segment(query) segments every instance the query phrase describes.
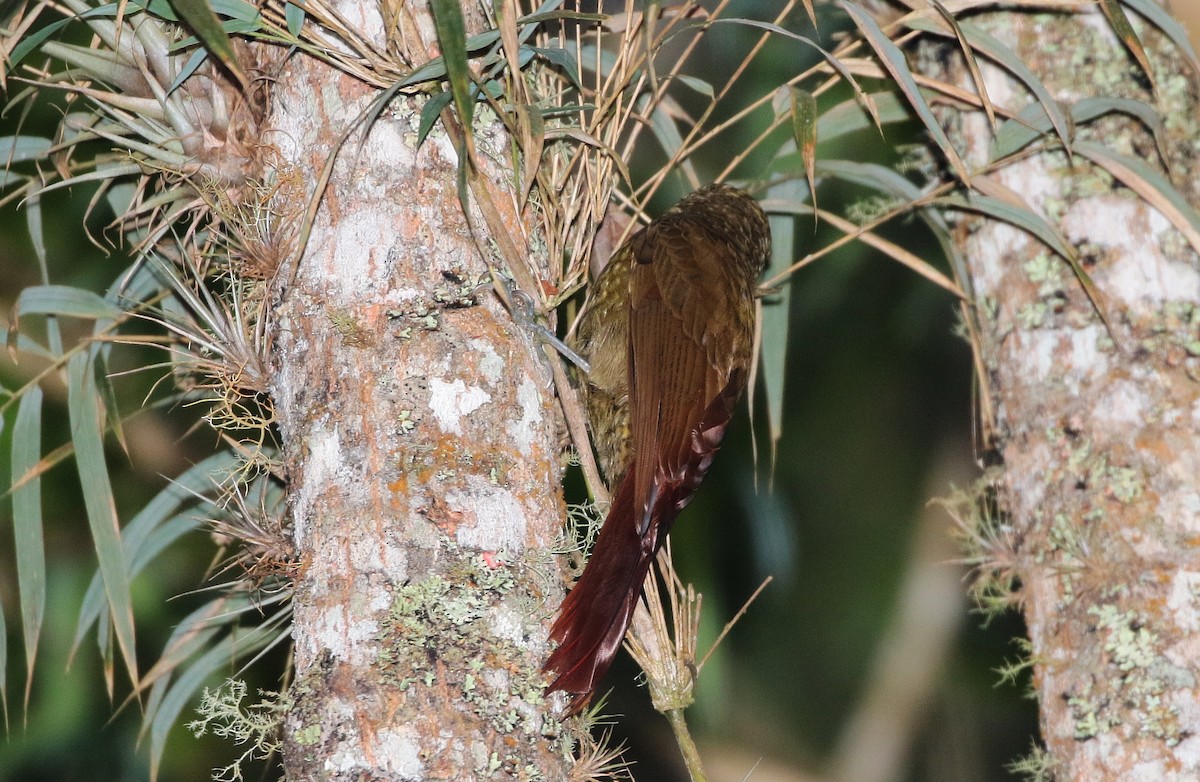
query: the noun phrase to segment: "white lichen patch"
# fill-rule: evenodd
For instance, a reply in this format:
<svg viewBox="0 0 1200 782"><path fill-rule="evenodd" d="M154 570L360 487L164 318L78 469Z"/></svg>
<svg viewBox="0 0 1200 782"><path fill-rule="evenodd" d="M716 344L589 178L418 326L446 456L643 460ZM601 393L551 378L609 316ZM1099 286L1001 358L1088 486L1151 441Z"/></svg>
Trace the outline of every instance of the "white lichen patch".
<svg viewBox="0 0 1200 782"><path fill-rule="evenodd" d="M477 387L468 387L460 378L448 383L436 378L431 378L429 404L432 414L444 433L459 435L463 434L462 419L492 399L491 395Z"/></svg>
<svg viewBox="0 0 1200 782"><path fill-rule="evenodd" d="M503 605L500 605L488 611L487 616L490 632L494 637L510 641L516 645L521 646L525 644L526 627L523 617Z"/></svg>
<svg viewBox="0 0 1200 782"><path fill-rule="evenodd" d="M1070 336L1071 344L1070 364L1074 368L1085 371L1092 376L1106 376L1109 369L1109 361L1105 346L1110 345L1111 341L1105 328L1100 325L1090 325L1072 331Z"/></svg>
<svg viewBox="0 0 1200 782"><path fill-rule="evenodd" d="M1042 383L1049 379L1052 373L1061 374L1062 363L1058 356L1059 334L1052 331L1034 330L1032 331L1017 332L1012 336L1021 343L1014 352L1014 357L1023 364L1023 375L1027 380Z"/></svg>
<svg viewBox="0 0 1200 782"><path fill-rule="evenodd" d="M348 617L343 606L333 604L322 610L313 614L313 629L310 637L317 648L330 654L335 658L354 664L368 664L375 654L374 644L380 628L374 620L360 616Z"/></svg>
<svg viewBox="0 0 1200 782"><path fill-rule="evenodd" d="M347 213L343 216L334 237L335 244L330 253L324 256L323 277L322 283L331 293L330 300L336 304L349 305L373 299L379 290L386 290L390 271L384 263L377 262L373 255L376 248L386 245L385 226L390 223L390 217L367 209Z"/></svg>
<svg viewBox="0 0 1200 782"><path fill-rule="evenodd" d="M543 419L541 404L542 400L537 385L529 376L525 374L517 391L517 398L521 408L521 418L509 424L509 433L514 443L522 455L527 457L532 455L533 444L540 430Z"/></svg>
<svg viewBox="0 0 1200 782"><path fill-rule="evenodd" d="M491 342L481 339L473 339L468 342L469 347L479 352L481 356L478 360L478 368L483 375L490 383L495 384L499 382L503 376L505 362L496 352Z"/></svg>
<svg viewBox="0 0 1200 782"><path fill-rule="evenodd" d="M1136 427L1147 421L1149 402L1144 387L1130 381L1117 381L1109 385L1107 393L1098 398L1092 412L1095 422L1109 431L1116 431L1127 426Z"/></svg>
<svg viewBox="0 0 1200 782"><path fill-rule="evenodd" d="M1123 257L1137 257L1141 262L1104 265L1093 274L1098 289L1132 304L1141 301L1200 300L1200 268L1167 257L1161 253L1162 243L1145 242L1145 237L1175 230L1163 215L1140 201L1118 194L1080 200L1063 218L1062 225L1068 239L1076 243L1088 242L1105 248Z"/></svg>
<svg viewBox="0 0 1200 782"><path fill-rule="evenodd" d="M527 532L525 510L509 490L495 486L483 478L469 476L467 491L449 491L446 496L447 505L452 509L475 517L475 523L460 525L455 536L460 546L480 551L517 552L523 550Z"/></svg>
<svg viewBox="0 0 1200 782"><path fill-rule="evenodd" d="M425 771L421 758L421 738L413 728L401 725L382 729L376 735L378 748L381 752L384 768L402 780L418 780L425 779Z"/></svg>
<svg viewBox="0 0 1200 782"><path fill-rule="evenodd" d="M1194 632L1200 629L1200 622L1197 618L1197 608L1200 602L1200 572L1183 570L1170 573L1170 590L1167 600L1167 609L1175 626L1184 632Z"/></svg>
<svg viewBox="0 0 1200 782"><path fill-rule="evenodd" d="M294 541L298 547L304 545L310 513L314 503L314 495L330 485L337 485L338 481L337 476L341 468L342 458L342 448L338 429L335 423L332 430L316 429L308 439L309 456L305 468L305 478L294 493L293 517L294 521Z"/></svg>

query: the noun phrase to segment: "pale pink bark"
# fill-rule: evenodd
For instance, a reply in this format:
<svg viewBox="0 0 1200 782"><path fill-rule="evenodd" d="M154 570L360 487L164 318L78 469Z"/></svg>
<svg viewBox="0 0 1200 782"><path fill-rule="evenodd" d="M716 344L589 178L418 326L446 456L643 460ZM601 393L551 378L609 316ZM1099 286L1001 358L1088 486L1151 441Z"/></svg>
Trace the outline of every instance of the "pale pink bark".
<svg viewBox="0 0 1200 782"><path fill-rule="evenodd" d="M548 650L543 620L563 594L550 549L565 514L561 497L557 410L543 349L498 304L488 288L472 289L486 270L479 250L490 251L487 235L472 239L458 199L455 150L440 127L418 151L414 144L421 99L400 97L382 113L357 157L354 139L343 149L292 283L283 285L274 323L273 387L289 480L291 512L300 564L295 595L295 670L284 757L288 779L396 780L565 778L568 764L555 739L559 726L545 715L539 666ZM300 168L311 191L336 139L377 93L307 56L295 55L275 82L267 142L280 150L285 165ZM477 137L482 155L504 161L508 155L504 134L491 126ZM341 4L369 36L381 29L373 4ZM492 180L498 191L511 184L511 172L497 171Z"/></svg>
<svg viewBox="0 0 1200 782"><path fill-rule="evenodd" d="M1032 156L993 175L1052 221L1075 246L1105 299L1111 337L1068 266L1030 236L1008 225L980 220L961 232L995 415L994 444L1004 463L1003 493L1015 532L1009 557L1021 579L1045 739L1058 780L1162 782L1200 779L1200 562L1195 553L1200 534L1200 266L1195 252L1157 209L1089 164L1058 151ZM1097 9L1085 13L1044 15L997 11L971 18L1010 46L1064 104L1099 93L1149 101L1163 117L1172 180L1195 205L1197 76L1166 40L1138 21L1157 71L1158 101L1134 77L1136 69ZM1148 134L1132 120L1116 116L1079 129L1079 136L1162 167ZM985 163L992 135L982 114L967 114L956 124L974 165ZM990 99L1015 111L1033 99L996 68L984 67ZM971 85L961 71L951 77Z"/></svg>

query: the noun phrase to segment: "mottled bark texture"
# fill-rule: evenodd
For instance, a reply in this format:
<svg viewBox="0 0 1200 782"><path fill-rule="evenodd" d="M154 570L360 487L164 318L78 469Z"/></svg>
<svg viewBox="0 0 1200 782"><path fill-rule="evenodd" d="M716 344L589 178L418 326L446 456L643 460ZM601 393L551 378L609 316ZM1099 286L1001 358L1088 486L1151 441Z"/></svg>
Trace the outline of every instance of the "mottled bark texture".
<svg viewBox="0 0 1200 782"><path fill-rule="evenodd" d="M296 543L301 559L294 599L295 676L285 728L284 768L291 780L431 780L566 779L566 760L557 745L558 725L545 717L540 666L548 651L545 621L563 593L550 550L565 513L561 497L557 414L543 349L476 283L487 271L479 252L494 252L486 233L473 241L458 198L455 148L439 125L419 151L414 147L421 99L399 97L380 115L360 152L353 137L341 154L292 283L281 291L273 345L273 392L283 441ZM283 165L301 170L311 191L336 139L377 93L313 59L297 53L279 75L273 89L273 111L264 141L278 148ZM500 194L513 187L508 141L497 125L483 121L476 139L487 182ZM341 11L368 36L383 37L374 3L342 3Z"/></svg>
<svg viewBox="0 0 1200 782"><path fill-rule="evenodd" d="M1068 266L1030 236L1008 225L982 220L964 222L958 238L968 264L994 418L994 447L1004 466L1001 491L1013 528L1010 550L1000 552L1020 578L1045 740L1056 780L1141 782L1200 779L1200 407L1200 264L1194 251L1157 209L1082 158L1058 151L1034 155L993 175L1049 218L1074 245L1104 298L1112 334L1103 325ZM1155 106L1161 117L1170 178L1192 204L1197 205L1197 75L1166 39L1134 17L1155 69L1157 92L1154 96L1097 9L1077 14L982 13L969 17L1012 48L1064 104L1094 95L1136 98ZM1130 118L1117 115L1078 128L1078 141L1095 141L1163 170L1150 134ZM955 114L953 124L974 166L986 162L992 135L982 114ZM1033 99L995 68L984 67L991 100L1015 111ZM926 72L972 85L948 48L918 63Z"/></svg>

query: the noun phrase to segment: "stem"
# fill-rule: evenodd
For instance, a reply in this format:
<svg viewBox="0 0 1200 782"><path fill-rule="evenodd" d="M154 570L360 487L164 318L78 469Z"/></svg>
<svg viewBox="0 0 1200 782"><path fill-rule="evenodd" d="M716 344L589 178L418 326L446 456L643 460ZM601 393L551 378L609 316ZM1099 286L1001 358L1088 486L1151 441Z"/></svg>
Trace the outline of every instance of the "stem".
<svg viewBox="0 0 1200 782"><path fill-rule="evenodd" d="M670 709L666 713L690 776L692 782L707 782L707 778L704 772L697 748L692 738L684 717L684 709Z"/></svg>

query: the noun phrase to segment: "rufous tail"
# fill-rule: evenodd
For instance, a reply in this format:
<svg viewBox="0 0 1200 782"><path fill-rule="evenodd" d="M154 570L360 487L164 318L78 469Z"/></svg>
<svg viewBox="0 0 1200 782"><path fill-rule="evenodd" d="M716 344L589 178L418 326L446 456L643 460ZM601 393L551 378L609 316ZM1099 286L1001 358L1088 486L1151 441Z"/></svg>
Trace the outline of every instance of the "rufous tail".
<svg viewBox="0 0 1200 782"><path fill-rule="evenodd" d="M643 514L635 501L633 470L628 470L618 489L583 574L563 601L560 615L551 629L551 638L560 643L543 668L558 674L546 692L560 690L577 695L571 706L571 714L579 711L589 700L592 692L609 668L620 646L629 624L646 575L660 542L660 532L671 523L652 516L645 534L639 534L638 523Z"/></svg>

